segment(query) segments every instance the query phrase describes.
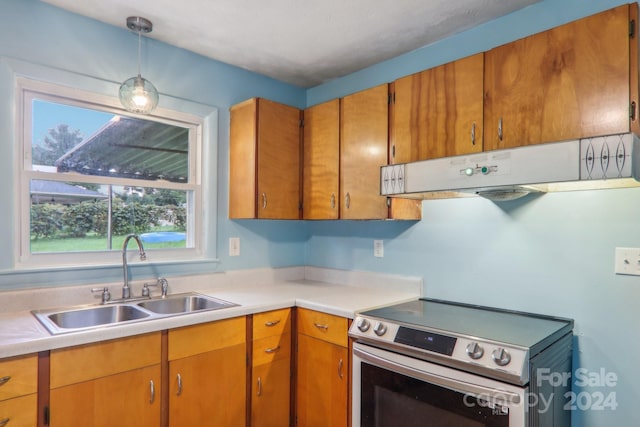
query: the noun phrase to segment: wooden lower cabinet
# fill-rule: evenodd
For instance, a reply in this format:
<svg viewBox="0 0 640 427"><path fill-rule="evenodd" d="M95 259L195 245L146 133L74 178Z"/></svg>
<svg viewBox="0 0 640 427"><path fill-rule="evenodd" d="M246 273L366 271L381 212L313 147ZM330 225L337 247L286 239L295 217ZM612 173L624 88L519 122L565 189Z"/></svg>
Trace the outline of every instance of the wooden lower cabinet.
<svg viewBox="0 0 640 427"><path fill-rule="evenodd" d="M0 426L15 427L31 427L37 425L37 391L38 367L36 355L23 356L4 359L0 361Z"/></svg>
<svg viewBox="0 0 640 427"><path fill-rule="evenodd" d="M251 396L250 398L251 406L250 427L286 427L291 425L290 415L291 381L291 309L283 309L253 315L252 342Z"/></svg>
<svg viewBox="0 0 640 427"><path fill-rule="evenodd" d="M307 309L298 309L296 400L297 427L347 427L349 417L349 381L350 375L348 341L348 319Z"/></svg>
<svg viewBox="0 0 640 427"><path fill-rule="evenodd" d="M162 394L161 373L161 343L160 332L50 351L50 427L105 427L117 425L123 427L159 427L161 418L161 398Z"/></svg>
<svg viewBox="0 0 640 427"><path fill-rule="evenodd" d="M246 336L246 319L242 317L170 330L168 340L169 376L169 427L213 426L220 427L244 427L246 423L246 395L247 391L246 378L247 365Z"/></svg>
<svg viewBox="0 0 640 427"><path fill-rule="evenodd" d="M161 394L160 373L160 364L149 367L142 368L54 389L50 392L50 426L55 427L127 426L135 427L142 426L156 427L160 425L160 398Z"/></svg>

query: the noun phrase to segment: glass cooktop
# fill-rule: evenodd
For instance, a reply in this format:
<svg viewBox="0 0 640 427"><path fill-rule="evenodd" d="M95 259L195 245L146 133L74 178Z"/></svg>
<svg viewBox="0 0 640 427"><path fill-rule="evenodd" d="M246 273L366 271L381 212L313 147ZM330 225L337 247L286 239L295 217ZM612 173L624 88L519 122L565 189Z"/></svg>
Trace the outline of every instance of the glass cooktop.
<svg viewBox="0 0 640 427"><path fill-rule="evenodd" d="M405 324L439 330L445 333L481 338L516 345L533 349L538 346L544 346L545 341L557 339L573 329L573 320L536 314L519 312L466 304L424 298L418 300L368 311L360 314Z"/></svg>

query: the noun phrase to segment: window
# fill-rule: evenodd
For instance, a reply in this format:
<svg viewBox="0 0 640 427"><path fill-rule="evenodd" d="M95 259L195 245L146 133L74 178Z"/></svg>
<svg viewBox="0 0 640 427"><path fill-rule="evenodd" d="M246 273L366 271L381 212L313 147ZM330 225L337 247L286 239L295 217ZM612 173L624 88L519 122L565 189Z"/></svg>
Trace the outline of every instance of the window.
<svg viewBox="0 0 640 427"><path fill-rule="evenodd" d="M22 127L21 131L22 159L19 175L20 235L20 262L32 265L117 262L125 236L131 233L139 234L151 260L193 259L202 253L200 240L202 200L200 155L203 122L200 117L172 110L160 109L150 116L130 115L119 107L116 99L31 80L19 79L19 99Z"/></svg>

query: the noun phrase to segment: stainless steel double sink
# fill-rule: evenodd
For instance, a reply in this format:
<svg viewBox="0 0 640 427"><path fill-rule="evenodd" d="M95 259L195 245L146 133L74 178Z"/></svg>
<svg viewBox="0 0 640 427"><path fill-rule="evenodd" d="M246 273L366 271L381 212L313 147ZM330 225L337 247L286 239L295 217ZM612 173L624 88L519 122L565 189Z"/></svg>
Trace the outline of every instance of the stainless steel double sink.
<svg viewBox="0 0 640 427"><path fill-rule="evenodd" d="M125 324L199 312L215 310L236 306L237 304L193 292L172 295L162 298L115 302L97 306L95 305L32 311L33 314L47 329L52 335L75 332L102 327Z"/></svg>

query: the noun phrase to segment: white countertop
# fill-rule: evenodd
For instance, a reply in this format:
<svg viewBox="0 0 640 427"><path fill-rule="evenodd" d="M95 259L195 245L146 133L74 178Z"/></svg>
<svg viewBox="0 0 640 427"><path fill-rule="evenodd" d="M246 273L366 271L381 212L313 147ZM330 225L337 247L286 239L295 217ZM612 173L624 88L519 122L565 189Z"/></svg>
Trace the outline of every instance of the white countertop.
<svg viewBox="0 0 640 427"><path fill-rule="evenodd" d="M48 308L34 298L28 309L0 313L0 358L32 353L173 328L295 306L324 312L352 319L355 313L392 304L413 300L421 296L422 284L421 279L360 272L347 272L309 267L297 268L283 269L273 275L273 270L219 274L176 279L170 278L170 293L193 291L238 304L237 306L216 310L128 323L57 335L51 335L31 313L31 309ZM47 299L54 304L47 307L61 306L60 299L69 302L68 295ZM86 295L75 287L58 291ZM20 303L16 302L14 307L20 307ZM18 297L11 295L18 302ZM56 290L45 290L50 293Z"/></svg>

